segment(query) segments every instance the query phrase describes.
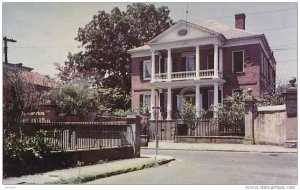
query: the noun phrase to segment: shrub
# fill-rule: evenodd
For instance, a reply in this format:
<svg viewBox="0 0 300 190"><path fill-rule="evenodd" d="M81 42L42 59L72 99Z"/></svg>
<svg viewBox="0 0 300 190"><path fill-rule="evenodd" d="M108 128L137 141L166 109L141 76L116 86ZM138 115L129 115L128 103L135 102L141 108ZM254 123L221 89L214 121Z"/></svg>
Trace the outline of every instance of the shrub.
<svg viewBox="0 0 300 190"><path fill-rule="evenodd" d="M216 117L213 118L213 122L226 127L238 127L244 125L244 105L243 98L242 94L236 93L235 93L231 96L227 96L224 100L223 106L221 105L216 106L217 111L216 112Z"/></svg>
<svg viewBox="0 0 300 190"><path fill-rule="evenodd" d="M122 117L124 117L128 115L136 115L137 113L133 110L132 109L124 110L119 109L115 111L112 113L112 115Z"/></svg>
<svg viewBox="0 0 300 190"><path fill-rule="evenodd" d="M184 123L188 125L187 126L189 130L190 135L194 135L194 133L195 129L199 126L200 122L207 113L207 111L203 109L200 111L198 116L197 117L197 112L196 108L191 102L187 101L185 101L183 106L183 110L181 114L180 115L183 120Z"/></svg>
<svg viewBox="0 0 300 190"><path fill-rule="evenodd" d="M57 107L58 114L61 116L72 115L80 116L84 116L88 114L88 112L89 108L93 106L93 100L92 95L89 89L85 86L75 86L69 83L62 86L58 89L53 91L53 98L55 103Z"/></svg>
<svg viewBox="0 0 300 190"><path fill-rule="evenodd" d="M3 162L4 176L13 176L18 175L32 171L37 171L41 170L40 166L43 165L49 161L51 155L51 151L55 149L50 142L46 140L46 133L43 131L38 131L35 136L34 136L29 139L28 138L24 139L17 135L6 130L4 131L3 148Z"/></svg>

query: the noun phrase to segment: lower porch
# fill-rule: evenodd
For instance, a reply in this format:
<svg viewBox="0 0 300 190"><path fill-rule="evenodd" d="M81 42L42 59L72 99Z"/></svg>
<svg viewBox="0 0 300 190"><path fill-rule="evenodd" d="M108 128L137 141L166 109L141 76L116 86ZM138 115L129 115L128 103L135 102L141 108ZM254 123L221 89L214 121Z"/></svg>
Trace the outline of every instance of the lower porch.
<svg viewBox="0 0 300 190"><path fill-rule="evenodd" d="M173 83L162 83L154 84L151 88L151 94L144 96L144 106L147 107L151 114L151 120L155 120L155 115L160 120L175 120L177 115L183 111L185 102L187 101L191 103L195 106L197 114L204 109L209 113L205 117L212 118L215 110L214 106L218 104L223 104L223 85L222 81L218 82L207 83L207 81L190 81L190 83L186 84L177 83L177 86Z"/></svg>

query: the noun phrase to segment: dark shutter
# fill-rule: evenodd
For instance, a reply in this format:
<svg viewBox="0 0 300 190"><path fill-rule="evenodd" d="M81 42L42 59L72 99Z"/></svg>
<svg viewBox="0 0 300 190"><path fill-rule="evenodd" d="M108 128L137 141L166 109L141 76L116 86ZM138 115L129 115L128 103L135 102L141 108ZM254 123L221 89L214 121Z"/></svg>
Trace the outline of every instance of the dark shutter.
<svg viewBox="0 0 300 190"><path fill-rule="evenodd" d="M165 108L164 110L164 93L160 93L160 102L161 112L164 112Z"/></svg>
<svg viewBox="0 0 300 190"><path fill-rule="evenodd" d="M161 73L165 73L164 67L165 63L165 60L163 56L160 61L161 65L160 63L160 69Z"/></svg>
<svg viewBox="0 0 300 190"><path fill-rule="evenodd" d="M143 94L141 94L139 99L140 101L140 107L143 107Z"/></svg>
<svg viewBox="0 0 300 190"><path fill-rule="evenodd" d="M243 66L244 62L243 57L243 52L241 51L237 52L235 52L233 53L234 65L234 72L243 72Z"/></svg>
<svg viewBox="0 0 300 190"><path fill-rule="evenodd" d="M176 72L176 66L175 68L176 63L176 59L174 58L172 58L172 72Z"/></svg>
<svg viewBox="0 0 300 190"><path fill-rule="evenodd" d="M221 98L222 100L221 94L221 90L218 90L218 103L221 103Z"/></svg>
<svg viewBox="0 0 300 190"><path fill-rule="evenodd" d="M181 71L185 71L186 69L186 57L182 57L181 62Z"/></svg>
<svg viewBox="0 0 300 190"><path fill-rule="evenodd" d="M140 80L143 80L143 61L140 61L139 68L140 76Z"/></svg>

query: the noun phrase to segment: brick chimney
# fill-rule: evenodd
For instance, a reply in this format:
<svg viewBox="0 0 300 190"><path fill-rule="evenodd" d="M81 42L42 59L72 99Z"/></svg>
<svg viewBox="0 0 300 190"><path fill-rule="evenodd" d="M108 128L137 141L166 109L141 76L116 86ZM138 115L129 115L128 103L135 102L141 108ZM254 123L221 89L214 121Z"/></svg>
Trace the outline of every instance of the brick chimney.
<svg viewBox="0 0 300 190"><path fill-rule="evenodd" d="M239 13L241 14L235 14L235 26L238 30L239 29L245 30L245 21L246 15L243 13Z"/></svg>

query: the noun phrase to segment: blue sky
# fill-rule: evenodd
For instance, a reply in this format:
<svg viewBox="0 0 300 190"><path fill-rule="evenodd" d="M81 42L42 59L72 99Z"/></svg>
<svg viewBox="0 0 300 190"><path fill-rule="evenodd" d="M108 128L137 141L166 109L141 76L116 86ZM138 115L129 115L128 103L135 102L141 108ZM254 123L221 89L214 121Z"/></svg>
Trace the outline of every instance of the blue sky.
<svg viewBox="0 0 300 190"><path fill-rule="evenodd" d="M27 66L32 67L36 71L46 75L55 76L56 71L53 65L54 61L63 64L66 59L68 52L78 52L78 44L74 39L77 34L78 28L85 26L99 10L104 10L108 12L116 6L125 11L127 3L103 3L2 3L2 35L17 40L17 43L9 43L8 56L9 63L22 63ZM198 3L188 3L189 10L188 21L198 23L207 20L216 20L234 28L234 14L239 13L246 13L246 30L265 34L277 61L277 76L281 81L297 74L297 7L297 3ZM170 15L173 20L177 21L181 19L185 20L186 3L175 3L167 2L165 3L154 3L157 7L163 5L168 6L171 12Z"/></svg>

